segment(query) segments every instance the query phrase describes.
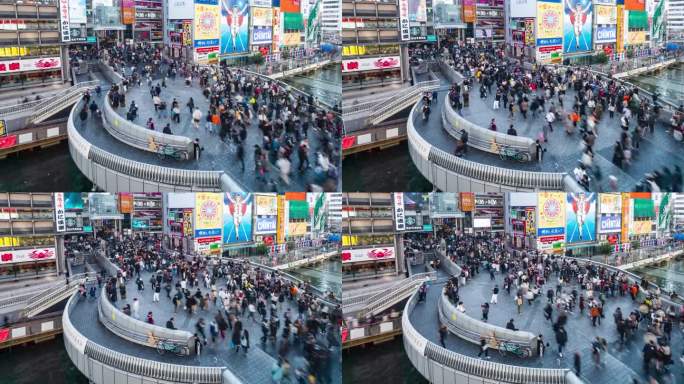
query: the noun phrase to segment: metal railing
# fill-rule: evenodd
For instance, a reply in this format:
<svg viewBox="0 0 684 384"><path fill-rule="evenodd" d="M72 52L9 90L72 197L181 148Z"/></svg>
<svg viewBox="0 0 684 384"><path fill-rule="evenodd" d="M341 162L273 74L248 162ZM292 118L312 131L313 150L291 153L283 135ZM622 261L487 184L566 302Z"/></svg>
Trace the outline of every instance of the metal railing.
<svg viewBox="0 0 684 384"><path fill-rule="evenodd" d="M69 88L64 92L48 100L41 105L36 107L31 117L30 121L34 123L39 123L43 121L51 115L67 106L78 102L82 95L87 91L95 89L100 84L99 80L91 81L79 83Z"/></svg>
<svg viewBox="0 0 684 384"><path fill-rule="evenodd" d="M424 282L436 279L436 272L427 272L425 273L415 274L407 279L402 280L390 288L369 297L364 306L357 314L357 318L362 318L369 314L374 315L390 307L400 301L413 294Z"/></svg>
<svg viewBox="0 0 684 384"><path fill-rule="evenodd" d="M54 109L58 105L62 103L65 99L74 94L82 93L87 89L94 89L99 81L81 83L62 90L49 97L9 106L0 107L0 116L4 116L17 113L27 112L31 111L34 115Z"/></svg>
<svg viewBox="0 0 684 384"><path fill-rule="evenodd" d="M410 320L410 315L415 307L417 300L417 292L408 300L402 315L402 327L404 346L409 359L417 370L430 382L450 382L454 383L469 382L475 377L479 381L489 381L501 383L565 384L578 384L583 382L568 369L554 369L523 367L492 362L460 354L442 347L422 336L413 326Z"/></svg>
<svg viewBox="0 0 684 384"><path fill-rule="evenodd" d="M431 80L429 81L421 82L408 89L407 91L400 93L398 97L387 100L380 106L374 109L367 121L372 125L378 124L412 104L417 103L425 92L431 92L439 87L440 83L439 80Z"/></svg>
<svg viewBox="0 0 684 384"><path fill-rule="evenodd" d="M78 290L79 286L93 280L96 276L93 274L81 274L72 276L68 284L65 284L58 288L48 293L41 293L34 296L22 312L23 316L30 318L50 307L65 299Z"/></svg>

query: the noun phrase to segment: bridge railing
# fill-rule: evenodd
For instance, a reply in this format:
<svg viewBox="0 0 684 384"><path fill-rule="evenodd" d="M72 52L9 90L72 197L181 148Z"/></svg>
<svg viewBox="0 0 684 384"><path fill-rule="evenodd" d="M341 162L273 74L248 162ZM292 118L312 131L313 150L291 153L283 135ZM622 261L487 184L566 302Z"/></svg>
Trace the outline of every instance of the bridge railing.
<svg viewBox="0 0 684 384"><path fill-rule="evenodd" d="M400 93L396 97L386 100L380 105L374 108L367 121L371 124L376 124L382 121L419 100L425 92L431 92L439 87L440 83L439 80L428 80L430 81L421 82Z"/></svg>
<svg viewBox="0 0 684 384"><path fill-rule="evenodd" d="M552 384L578 384L583 382L568 369L551 369L524 367L491 362L461 354L442 347L429 340L419 333L411 323L410 316L417 302L417 293L408 300L402 315L402 328L405 351L415 368L430 382L458 383L475 381L480 382L517 383Z"/></svg>
<svg viewBox="0 0 684 384"><path fill-rule="evenodd" d="M113 333L122 338L137 344L152 348L157 348L156 342L162 341L183 347L186 354L190 354L194 347L193 336L190 332L181 330L173 330L139 320L125 314L111 303L104 292L100 296L98 304L98 309L99 319L102 324Z"/></svg>
<svg viewBox="0 0 684 384"><path fill-rule="evenodd" d="M46 293L41 293L32 297L25 308L22 310L23 315L30 318L53 305L66 298L78 289L80 285L94 280L95 274L87 274L73 275L68 284L66 283Z"/></svg>
<svg viewBox="0 0 684 384"><path fill-rule="evenodd" d="M47 100L42 104L37 106L33 112L32 117L32 122L41 122L47 117L73 103L77 103L80 98L86 91L95 89L99 85L100 81L98 79L93 81L82 82L73 86L56 96Z"/></svg>
<svg viewBox="0 0 684 384"><path fill-rule="evenodd" d="M170 382L191 384L198 383L218 384L222 383L231 384L242 382L233 376L233 380L229 382L223 382L223 371L227 368L219 366L215 367L172 364L141 358L112 350L94 342L83 335L73 324L70 319L71 315L78 304L78 295L74 294L69 300L62 316L65 346L68 354L72 361L81 372L93 382L100 383L102 379L100 375L108 374L114 377L115 373L139 379L141 376Z"/></svg>
<svg viewBox="0 0 684 384"><path fill-rule="evenodd" d="M406 297L414 292L425 282L436 279L436 271L423 273L415 274L408 278L402 280L390 288L382 291L368 298L364 307L357 314L357 318L362 318L369 314L374 315Z"/></svg>

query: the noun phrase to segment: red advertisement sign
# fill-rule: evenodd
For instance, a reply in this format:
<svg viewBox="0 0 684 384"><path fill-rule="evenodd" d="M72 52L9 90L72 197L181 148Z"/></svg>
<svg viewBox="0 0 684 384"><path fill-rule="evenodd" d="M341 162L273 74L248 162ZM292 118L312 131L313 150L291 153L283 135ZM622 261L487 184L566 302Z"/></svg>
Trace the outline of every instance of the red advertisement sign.
<svg viewBox="0 0 684 384"><path fill-rule="evenodd" d="M394 247L387 247L385 248L369 248L346 250L342 250L342 262L347 263L365 261L373 261L395 259L395 252Z"/></svg>
<svg viewBox="0 0 684 384"><path fill-rule="evenodd" d="M399 68L401 65L401 60L399 56L390 56L392 57L369 58L361 59L343 60L342 65L342 72L368 71L369 70L378 70L394 68Z"/></svg>
<svg viewBox="0 0 684 384"><path fill-rule="evenodd" d="M17 144L16 143L17 139L16 135L12 135L8 136L2 137L0 139L0 148L8 148L12 147Z"/></svg>
<svg viewBox="0 0 684 384"><path fill-rule="evenodd" d="M24 262L34 262L48 260L52 260L56 257L54 248L46 248L42 249L14 250L0 252L0 265Z"/></svg>

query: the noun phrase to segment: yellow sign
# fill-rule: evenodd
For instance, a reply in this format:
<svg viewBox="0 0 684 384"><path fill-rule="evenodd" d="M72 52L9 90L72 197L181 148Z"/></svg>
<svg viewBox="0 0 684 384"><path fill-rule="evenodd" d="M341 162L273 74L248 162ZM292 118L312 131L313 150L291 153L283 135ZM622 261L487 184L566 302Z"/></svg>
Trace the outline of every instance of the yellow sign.
<svg viewBox="0 0 684 384"><path fill-rule="evenodd" d="M566 193L562 192L540 192L538 195L538 211L539 219L536 227L540 230L543 228L565 228L565 215L566 209L565 205L566 201Z"/></svg>
<svg viewBox="0 0 684 384"><path fill-rule="evenodd" d="M630 212L630 197L629 193L621 193L622 203L622 215L621 222L622 220L621 236L621 240L623 243L628 242L629 236L629 225L631 221Z"/></svg>
<svg viewBox="0 0 684 384"><path fill-rule="evenodd" d="M621 194L603 193L599 193L599 213L621 213Z"/></svg>
<svg viewBox="0 0 684 384"><path fill-rule="evenodd" d="M652 223L654 223L650 220L645 220L647 221L633 221L632 224L632 229L631 233L637 235L643 234L647 234L651 233L652 229Z"/></svg>
<svg viewBox="0 0 684 384"><path fill-rule="evenodd" d="M283 36L283 41L282 45L285 46L296 46L300 44L301 40L301 33L299 32L293 32L291 33L284 33Z"/></svg>
<svg viewBox="0 0 684 384"><path fill-rule="evenodd" d="M615 25L617 22L617 10L615 6L609 5L595 5L596 13L596 24L603 25Z"/></svg>
<svg viewBox="0 0 684 384"><path fill-rule="evenodd" d="M646 32L644 31L628 31L627 34L627 40L626 44L629 45L640 45L645 43L646 41Z"/></svg>
<svg viewBox="0 0 684 384"><path fill-rule="evenodd" d="M251 7L252 17L252 26L265 26L272 27L273 19L273 13L271 8L255 7Z"/></svg>
<svg viewBox="0 0 684 384"><path fill-rule="evenodd" d="M623 38L624 34L624 16L623 5L617 5L617 16L616 39L616 50L618 54L624 52L624 42ZM624 219L623 222L624 224Z"/></svg>
<svg viewBox="0 0 684 384"><path fill-rule="evenodd" d="M186 46L192 46L192 22L190 21L184 21L183 24L183 33L182 31L183 39L183 45Z"/></svg>
<svg viewBox="0 0 684 384"><path fill-rule="evenodd" d="M297 236L306 235L307 231L307 222L290 222L288 225L288 235L291 236Z"/></svg>
<svg viewBox="0 0 684 384"><path fill-rule="evenodd" d="M223 205L222 198L222 194L218 193L195 193L195 220L194 227L196 232L203 229L219 229L219 233L222 226L222 211Z"/></svg>
<svg viewBox="0 0 684 384"><path fill-rule="evenodd" d="M277 244L281 244L285 243L285 209L286 201L284 195L278 195L277 200L277 221L276 236L276 240Z"/></svg>
<svg viewBox="0 0 684 384"><path fill-rule="evenodd" d="M267 195L263 194L256 194L255 197L255 202L256 210L255 215L260 216L274 216L278 214L277 196L274 194Z"/></svg>
<svg viewBox="0 0 684 384"><path fill-rule="evenodd" d="M0 247L6 247L19 246L19 238L15 237L0 237Z"/></svg>
<svg viewBox="0 0 684 384"><path fill-rule="evenodd" d="M220 30L219 25L220 9L218 5L206 4L199 4L195 3L194 26L194 41L203 40L217 40L219 39ZM213 45L218 45L218 41L217 42Z"/></svg>
<svg viewBox="0 0 684 384"><path fill-rule="evenodd" d="M559 3L539 1L537 3L537 45L562 45L563 29L563 3L557 2ZM542 40L547 39L557 39L557 42L547 43ZM542 39L541 44L539 44Z"/></svg>
<svg viewBox="0 0 684 384"><path fill-rule="evenodd" d="M5 120L0 120L0 136L5 136L7 133L6 129L6 125Z"/></svg>

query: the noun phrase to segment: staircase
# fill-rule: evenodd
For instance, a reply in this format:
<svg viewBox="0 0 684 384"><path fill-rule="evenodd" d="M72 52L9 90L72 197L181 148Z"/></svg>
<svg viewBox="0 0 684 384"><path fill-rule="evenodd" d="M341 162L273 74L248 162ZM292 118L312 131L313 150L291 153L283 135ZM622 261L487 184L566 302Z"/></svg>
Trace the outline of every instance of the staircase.
<svg viewBox="0 0 684 384"><path fill-rule="evenodd" d="M413 275L407 279L402 280L387 289L376 294L363 299L363 307L357 314L356 318L361 318L367 316L368 314L375 315L385 310L409 297L425 282L436 279L436 272L428 272Z"/></svg>
<svg viewBox="0 0 684 384"><path fill-rule="evenodd" d="M38 124L46 120L51 116L63 109L71 106L77 102L86 91L95 89L99 83L99 81L91 81L79 83L63 91L51 98L47 99L43 102L33 107L33 113L29 119L28 123Z"/></svg>
<svg viewBox="0 0 684 384"><path fill-rule="evenodd" d="M417 103L422 97L424 93L436 90L440 87L440 80L431 80L418 83L411 87L402 91L395 97L384 100L381 105L377 104L367 121L369 125L376 125L384 121L403 110Z"/></svg>
<svg viewBox="0 0 684 384"><path fill-rule="evenodd" d="M27 318L31 318L37 315L56 304L66 299L75 293L78 289L79 285L86 283L88 281L92 281L96 278L96 274L91 272L72 276L68 284L64 284L56 288L51 290L47 293L43 291L33 296L27 300L28 303L22 312L22 315Z"/></svg>

